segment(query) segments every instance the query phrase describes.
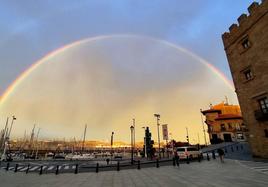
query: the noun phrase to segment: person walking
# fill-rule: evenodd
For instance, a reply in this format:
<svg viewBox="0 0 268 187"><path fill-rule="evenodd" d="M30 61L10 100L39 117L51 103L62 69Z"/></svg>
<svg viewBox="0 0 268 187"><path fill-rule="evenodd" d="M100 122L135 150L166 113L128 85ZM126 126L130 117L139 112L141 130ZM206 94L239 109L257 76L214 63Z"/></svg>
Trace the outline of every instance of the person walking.
<svg viewBox="0 0 268 187"><path fill-rule="evenodd" d="M178 167L179 167L179 156L177 152L175 150L174 154L175 162Z"/></svg>
<svg viewBox="0 0 268 187"><path fill-rule="evenodd" d="M110 159L108 157L106 160L107 165L109 165Z"/></svg>
<svg viewBox="0 0 268 187"><path fill-rule="evenodd" d="M221 162L222 163L224 163L224 153L223 149L219 148L217 151L219 155Z"/></svg>

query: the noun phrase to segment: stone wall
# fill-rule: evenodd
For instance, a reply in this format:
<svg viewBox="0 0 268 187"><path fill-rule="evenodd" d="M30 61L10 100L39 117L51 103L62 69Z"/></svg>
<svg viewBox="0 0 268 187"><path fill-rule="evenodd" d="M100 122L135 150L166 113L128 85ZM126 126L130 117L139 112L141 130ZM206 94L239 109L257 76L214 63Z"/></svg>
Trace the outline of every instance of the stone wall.
<svg viewBox="0 0 268 187"><path fill-rule="evenodd" d="M235 24L231 25L228 32L224 33L222 37L227 57L234 82L245 124L249 130L248 139L254 156L268 158L268 139L265 135L264 130L268 128L268 121L262 121L256 120L255 111L260 109L258 101L259 98L268 97L268 0L263 0L261 4L254 2L248 7L249 15L243 14L238 18L239 25ZM246 79L245 74L248 70L252 73L252 77L248 80Z"/></svg>

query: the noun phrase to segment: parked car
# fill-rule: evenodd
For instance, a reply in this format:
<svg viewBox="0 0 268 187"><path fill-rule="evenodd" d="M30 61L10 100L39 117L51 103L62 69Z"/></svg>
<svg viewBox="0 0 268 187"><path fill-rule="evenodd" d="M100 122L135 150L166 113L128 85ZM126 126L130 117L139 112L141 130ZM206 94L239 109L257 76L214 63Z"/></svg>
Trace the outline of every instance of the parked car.
<svg viewBox="0 0 268 187"><path fill-rule="evenodd" d="M195 147L178 147L176 150L178 155L180 159L187 159L187 155L189 159L199 158L197 157L201 155L201 152Z"/></svg>
<svg viewBox="0 0 268 187"><path fill-rule="evenodd" d="M117 160L122 160L123 156L121 153L114 153L114 159Z"/></svg>

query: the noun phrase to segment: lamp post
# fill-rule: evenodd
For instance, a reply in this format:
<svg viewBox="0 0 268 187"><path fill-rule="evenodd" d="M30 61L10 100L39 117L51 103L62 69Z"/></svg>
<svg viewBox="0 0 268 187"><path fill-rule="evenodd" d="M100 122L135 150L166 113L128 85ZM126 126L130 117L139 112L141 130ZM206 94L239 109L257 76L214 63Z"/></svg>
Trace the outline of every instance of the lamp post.
<svg viewBox="0 0 268 187"><path fill-rule="evenodd" d="M135 152L135 119L134 117L133 119L133 128L134 126L133 133L133 146L134 148L133 148Z"/></svg>
<svg viewBox="0 0 268 187"><path fill-rule="evenodd" d="M113 138L114 132L112 132L111 139L111 154L110 152L111 156L111 161L112 161L113 147Z"/></svg>
<svg viewBox="0 0 268 187"><path fill-rule="evenodd" d="M10 134L13 126L14 120L16 120L16 118L13 114L12 119L12 120L10 128L8 134L8 138L10 138Z"/></svg>
<svg viewBox="0 0 268 187"><path fill-rule="evenodd" d="M190 145L189 140L188 127L186 127L186 137L188 144L189 145Z"/></svg>
<svg viewBox="0 0 268 187"><path fill-rule="evenodd" d="M200 109L201 119L203 130L204 136L205 144L207 147L207 143L205 130L203 118L202 113L202 109Z"/></svg>
<svg viewBox="0 0 268 187"><path fill-rule="evenodd" d="M132 126L130 127L131 133L131 164L135 163L134 162L134 154L133 145L134 133L133 135L134 131L134 126Z"/></svg>
<svg viewBox="0 0 268 187"><path fill-rule="evenodd" d="M159 160L161 158L160 147L160 138L159 129L160 123L159 125L160 118L160 114L154 114L155 118L156 116L157 121L157 125L158 139L158 148Z"/></svg>

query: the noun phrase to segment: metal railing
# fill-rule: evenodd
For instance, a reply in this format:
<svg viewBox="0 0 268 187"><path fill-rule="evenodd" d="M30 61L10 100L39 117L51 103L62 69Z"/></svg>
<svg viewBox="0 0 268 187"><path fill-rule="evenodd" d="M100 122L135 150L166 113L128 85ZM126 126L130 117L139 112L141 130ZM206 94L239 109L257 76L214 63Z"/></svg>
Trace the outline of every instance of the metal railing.
<svg viewBox="0 0 268 187"><path fill-rule="evenodd" d="M0 163L0 165L3 169L7 171L20 172L25 172L26 174L31 173L39 173L39 175L50 173L55 173L55 175L57 175L63 173L73 173L75 174L89 172L96 172L96 173L104 171L118 171L128 169L138 169L154 167L158 168L161 166L175 166L175 158L171 158L173 159L166 159L158 160L160 159L152 160L136 160L132 165L131 162L123 162L118 161L113 164L106 165L102 165L98 163L93 164L89 165L86 165L82 163L73 163L68 166L70 166L68 170L66 170L62 169L67 165L60 165L59 163L56 165L50 165L40 164L38 165L30 163L14 163L10 162ZM189 159L176 161L178 166L178 161L181 164L185 163L189 164L191 162L196 160L190 160L190 158L187 158ZM202 162L201 161L201 154L200 156L196 161ZM48 168L53 167L53 170Z"/></svg>

